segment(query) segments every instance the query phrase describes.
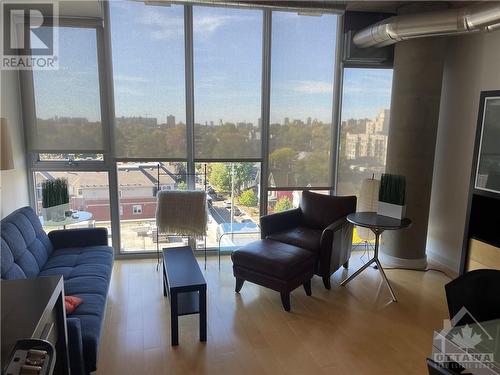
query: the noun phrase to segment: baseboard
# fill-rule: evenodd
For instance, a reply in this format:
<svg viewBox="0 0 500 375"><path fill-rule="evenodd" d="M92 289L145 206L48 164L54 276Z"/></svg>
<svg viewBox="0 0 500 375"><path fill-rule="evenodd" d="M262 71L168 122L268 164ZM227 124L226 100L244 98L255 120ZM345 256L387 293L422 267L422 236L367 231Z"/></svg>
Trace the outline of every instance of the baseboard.
<svg viewBox="0 0 500 375"><path fill-rule="evenodd" d="M457 277L459 274L458 270L459 268L459 264L455 264L455 262L451 262L449 258L441 256L441 255L431 251L427 250L428 257L429 263L444 271L452 277Z"/></svg>
<svg viewBox="0 0 500 375"><path fill-rule="evenodd" d="M380 252L379 257L382 264L387 267L404 268L422 270L427 268L427 258L425 255L423 258L413 259L408 259L396 257Z"/></svg>

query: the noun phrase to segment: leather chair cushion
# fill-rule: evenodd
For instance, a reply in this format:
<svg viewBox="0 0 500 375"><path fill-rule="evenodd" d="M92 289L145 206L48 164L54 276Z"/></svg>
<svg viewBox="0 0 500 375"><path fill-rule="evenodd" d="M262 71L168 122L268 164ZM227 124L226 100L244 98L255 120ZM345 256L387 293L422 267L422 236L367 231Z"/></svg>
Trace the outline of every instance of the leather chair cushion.
<svg viewBox="0 0 500 375"><path fill-rule="evenodd" d="M268 239L292 245L314 252L316 254L320 252L320 243L321 239L322 231L317 229L312 229L304 227L296 227L288 230L272 234L266 237Z"/></svg>
<svg viewBox="0 0 500 375"><path fill-rule="evenodd" d="M290 279L301 273L307 273L313 270L316 257L312 252L299 247L288 244L265 239L252 242L235 251L232 255L232 260L234 265L249 269L259 273L270 275L274 277L286 280Z"/></svg>
<svg viewBox="0 0 500 375"><path fill-rule="evenodd" d="M305 190L303 191L300 203L300 207L303 215L303 226L316 229L324 229L331 224L339 219L344 217L356 210L356 196L346 196L342 197L320 194Z"/></svg>

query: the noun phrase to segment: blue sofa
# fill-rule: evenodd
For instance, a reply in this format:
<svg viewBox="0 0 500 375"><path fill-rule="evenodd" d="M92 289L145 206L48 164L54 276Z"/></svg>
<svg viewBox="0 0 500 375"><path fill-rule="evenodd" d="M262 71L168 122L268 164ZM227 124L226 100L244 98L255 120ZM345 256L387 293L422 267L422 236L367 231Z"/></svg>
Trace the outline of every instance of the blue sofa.
<svg viewBox="0 0 500 375"><path fill-rule="evenodd" d="M1 279L18 279L57 275L63 275L65 294L82 298L83 302L71 315L67 316L68 336L72 374L88 374L96 369L99 340L105 315L106 302L113 262L113 249L107 245L107 230L103 228L89 228L51 231L48 235L44 232L38 217L31 207L24 207L13 212L1 221Z"/></svg>

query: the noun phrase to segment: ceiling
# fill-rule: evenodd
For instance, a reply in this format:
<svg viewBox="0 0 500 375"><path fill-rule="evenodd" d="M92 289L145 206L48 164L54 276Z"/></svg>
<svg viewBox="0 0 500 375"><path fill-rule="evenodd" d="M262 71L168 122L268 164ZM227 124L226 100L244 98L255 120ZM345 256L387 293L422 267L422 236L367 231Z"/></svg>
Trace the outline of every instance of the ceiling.
<svg viewBox="0 0 500 375"><path fill-rule="evenodd" d="M225 4L230 5L274 7L294 8L301 9L307 8L312 10L353 11L390 13L397 13L401 7L406 7L416 6L421 9L427 6L446 8L451 7L464 7L475 2L471 1L387 1L367 0L363 1L329 0L230 0L226 1L222 0L160 0L160 1L180 3L216 4L221 5ZM102 9L100 0L64 0L59 2L59 14L64 17L102 17Z"/></svg>
<svg viewBox="0 0 500 375"><path fill-rule="evenodd" d="M99 0L65 0L58 2L59 6L59 15L62 17L102 17L101 5Z"/></svg>

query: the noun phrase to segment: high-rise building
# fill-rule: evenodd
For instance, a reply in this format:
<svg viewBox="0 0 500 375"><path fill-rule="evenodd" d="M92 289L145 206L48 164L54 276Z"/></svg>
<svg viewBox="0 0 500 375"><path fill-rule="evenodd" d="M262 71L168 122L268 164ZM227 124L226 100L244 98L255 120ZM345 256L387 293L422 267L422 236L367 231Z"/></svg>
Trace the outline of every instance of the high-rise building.
<svg viewBox="0 0 500 375"><path fill-rule="evenodd" d="M175 126L176 122L175 121L175 116L173 115L168 115L167 118L167 126L171 127Z"/></svg>
<svg viewBox="0 0 500 375"><path fill-rule="evenodd" d="M367 157L375 159L381 164L385 164L386 151L387 147L387 132L389 120L389 110L381 110L374 120L369 120L365 119L359 120L348 120L351 128L346 134L345 147L344 151L346 159L353 160L360 158Z"/></svg>

